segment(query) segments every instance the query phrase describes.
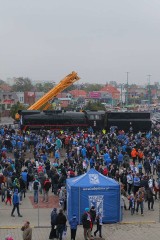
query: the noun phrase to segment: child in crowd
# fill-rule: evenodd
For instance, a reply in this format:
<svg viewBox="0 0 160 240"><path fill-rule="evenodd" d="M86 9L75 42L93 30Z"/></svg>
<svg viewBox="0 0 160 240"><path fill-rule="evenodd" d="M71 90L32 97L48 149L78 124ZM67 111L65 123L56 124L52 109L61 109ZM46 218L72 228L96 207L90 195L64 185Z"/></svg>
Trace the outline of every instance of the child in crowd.
<svg viewBox="0 0 160 240"><path fill-rule="evenodd" d="M5 203L6 203L6 206L9 201L10 205L13 204L10 202L12 202L11 198L12 200L12 192L10 188L8 188L7 191L7 199Z"/></svg>
<svg viewBox="0 0 160 240"><path fill-rule="evenodd" d="M133 215L135 211L135 199L133 194L131 194L128 199L129 201L129 210L131 211L131 215Z"/></svg>
<svg viewBox="0 0 160 240"><path fill-rule="evenodd" d="M5 186L3 182L1 185L1 199L3 203L5 200L6 187Z"/></svg>

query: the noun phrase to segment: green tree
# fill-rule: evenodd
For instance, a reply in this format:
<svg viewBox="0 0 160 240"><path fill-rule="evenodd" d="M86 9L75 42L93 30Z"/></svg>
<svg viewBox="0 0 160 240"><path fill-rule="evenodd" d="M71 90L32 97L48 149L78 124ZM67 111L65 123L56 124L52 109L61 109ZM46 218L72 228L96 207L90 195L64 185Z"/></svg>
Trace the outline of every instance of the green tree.
<svg viewBox="0 0 160 240"><path fill-rule="evenodd" d="M15 119L15 115L17 114L19 110L25 110L26 109L24 105L19 102L16 103L18 104L15 104L11 107L10 112L11 117L14 119Z"/></svg>
<svg viewBox="0 0 160 240"><path fill-rule="evenodd" d="M80 88L86 91L87 92L96 91L100 91L103 86L102 84L89 84L87 83L85 84Z"/></svg>
<svg viewBox="0 0 160 240"><path fill-rule="evenodd" d="M77 89L77 86L74 84L71 85L65 89L64 90L63 92L67 92Z"/></svg>
<svg viewBox="0 0 160 240"><path fill-rule="evenodd" d="M16 78L15 80L15 84L12 85L12 90L16 92L32 91L33 87L31 80L28 78L18 77L20 78Z"/></svg>
<svg viewBox="0 0 160 240"><path fill-rule="evenodd" d="M96 111L101 110L105 110L105 106L99 102L97 103L91 103L90 100L86 106L85 105L85 110L89 110Z"/></svg>
<svg viewBox="0 0 160 240"><path fill-rule="evenodd" d="M35 91L39 92L43 92L44 90L43 84L41 83L36 83L34 87L35 89Z"/></svg>
<svg viewBox="0 0 160 240"><path fill-rule="evenodd" d="M43 91L46 93L52 89L55 85L55 83L49 82L45 82L43 85Z"/></svg>

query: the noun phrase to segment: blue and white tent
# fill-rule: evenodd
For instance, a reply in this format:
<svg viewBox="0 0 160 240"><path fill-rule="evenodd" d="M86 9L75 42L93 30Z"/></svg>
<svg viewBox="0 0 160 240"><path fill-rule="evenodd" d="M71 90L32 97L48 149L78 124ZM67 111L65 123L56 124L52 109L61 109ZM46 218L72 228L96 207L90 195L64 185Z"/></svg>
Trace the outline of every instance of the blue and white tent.
<svg viewBox="0 0 160 240"><path fill-rule="evenodd" d="M85 208L95 206L97 212L101 213L103 217L103 223L115 223L120 221L120 185L116 181L111 178L106 177L94 169L92 168L86 173L80 176L68 179L67 180L67 214L69 221L72 217L74 213L77 217L80 224L81 220L81 217L84 212Z"/></svg>

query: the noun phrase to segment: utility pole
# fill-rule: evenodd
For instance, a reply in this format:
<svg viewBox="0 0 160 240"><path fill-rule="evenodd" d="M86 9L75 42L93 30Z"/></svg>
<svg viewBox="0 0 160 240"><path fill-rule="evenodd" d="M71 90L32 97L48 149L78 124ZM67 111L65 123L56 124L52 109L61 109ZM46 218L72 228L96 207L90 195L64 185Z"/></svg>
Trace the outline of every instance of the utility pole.
<svg viewBox="0 0 160 240"><path fill-rule="evenodd" d="M127 82L126 95L126 106L128 106L128 78L129 72L126 72L127 76Z"/></svg>
<svg viewBox="0 0 160 240"><path fill-rule="evenodd" d="M151 103L151 92L150 83L150 79L151 75L150 74L146 75L148 76L148 103L149 107Z"/></svg>
<svg viewBox="0 0 160 240"><path fill-rule="evenodd" d="M121 109L123 105L122 100L122 96L123 84L121 84Z"/></svg>

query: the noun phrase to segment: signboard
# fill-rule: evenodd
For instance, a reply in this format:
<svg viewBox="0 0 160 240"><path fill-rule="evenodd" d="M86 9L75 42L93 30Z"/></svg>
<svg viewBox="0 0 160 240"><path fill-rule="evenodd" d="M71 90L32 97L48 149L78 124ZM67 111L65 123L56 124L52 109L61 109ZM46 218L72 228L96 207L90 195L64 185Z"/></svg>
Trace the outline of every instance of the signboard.
<svg viewBox="0 0 160 240"><path fill-rule="evenodd" d="M14 103L14 100L12 99L7 99L3 101L3 103L7 104L11 104Z"/></svg>
<svg viewBox="0 0 160 240"><path fill-rule="evenodd" d="M101 92L96 91L98 92L94 91L92 92L90 92L89 95L90 98L97 98L97 99L101 98Z"/></svg>

